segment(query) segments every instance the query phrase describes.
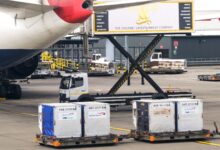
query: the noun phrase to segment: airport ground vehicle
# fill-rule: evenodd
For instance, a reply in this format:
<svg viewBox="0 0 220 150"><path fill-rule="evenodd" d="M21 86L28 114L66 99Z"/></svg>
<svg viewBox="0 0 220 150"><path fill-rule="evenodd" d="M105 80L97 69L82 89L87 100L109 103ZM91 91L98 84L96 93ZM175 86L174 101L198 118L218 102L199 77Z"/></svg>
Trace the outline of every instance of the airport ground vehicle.
<svg viewBox="0 0 220 150"><path fill-rule="evenodd" d="M131 133L132 137L136 140L141 141L158 142L165 141L170 141L187 140L196 140L201 139L205 140L213 138L214 134L208 130L197 131L191 132L183 132L165 133L154 133L140 132L136 130L132 130Z"/></svg>
<svg viewBox="0 0 220 150"><path fill-rule="evenodd" d="M115 68L113 62L111 62L104 57L103 58L101 54L93 54L92 57L92 59L89 65L88 75L91 76L105 75L109 75L110 76L115 74Z"/></svg>
<svg viewBox="0 0 220 150"><path fill-rule="evenodd" d="M186 71L187 63L188 62L184 59L173 59L163 58L161 52L155 52L151 55L149 65L148 64L146 69L145 67L145 71L149 73L182 73Z"/></svg>
<svg viewBox="0 0 220 150"><path fill-rule="evenodd" d="M93 94L95 95L89 94L88 76L87 73L83 73L77 72L79 73L63 73L62 76L63 76L60 85L60 102L66 102L87 101L94 101L110 103L112 105L110 106L130 105L133 100L138 100L142 98L153 98L158 96L161 97L161 95L154 93L141 93L121 94L115 94L111 95L107 94ZM176 90L172 91L170 88L170 91L167 91L168 96L171 97L192 97L192 93L189 91L180 91Z"/></svg>
<svg viewBox="0 0 220 150"><path fill-rule="evenodd" d="M212 131L203 129L201 130L196 130L203 127L203 121L197 126L191 127L192 123L196 123L198 118L202 119L203 110L201 106L203 103L197 104L198 100L194 103L192 98L189 103L197 107L194 109L201 108L199 112L193 111L187 115L183 113L184 122L181 121L181 125L187 122L186 127L181 127L173 120L179 120L176 116L177 111L173 109L175 105L169 105L168 99L164 104L163 100L148 100L153 103L155 103L148 107L144 107L146 106L141 104L142 110L137 107L133 107L133 120L134 116L138 117L134 120L136 125L135 130L115 128L111 128L113 130L122 130L128 132L125 134L112 134L110 130L110 110L109 104L93 102L83 103L65 103L61 104L57 103L43 104L39 104L39 127L41 134L36 134L36 142L42 145L57 147L65 147L70 146L74 147L81 146L110 145L117 144L124 139L134 139L138 141L145 141L152 142L186 140L207 140L217 136L219 134L216 122L215 125L216 130L212 132ZM189 104L186 110L189 113L189 108L193 108ZM187 119L191 123L188 125ZM153 115L152 119L149 114ZM185 102L183 107L186 107ZM181 113L185 110L180 110ZM183 99L180 101L186 101Z"/></svg>
<svg viewBox="0 0 220 150"><path fill-rule="evenodd" d="M45 78L51 76L51 71L50 64L42 62L41 61L38 65L38 66L34 72L31 76L32 80L34 78Z"/></svg>
<svg viewBox="0 0 220 150"><path fill-rule="evenodd" d="M209 75L198 75L198 79L201 81L220 81L220 75L218 72L217 74Z"/></svg>
<svg viewBox="0 0 220 150"><path fill-rule="evenodd" d="M156 142L169 141L167 142L174 141L178 141L183 140L181 141L190 140L208 140L214 138L216 138L219 134L220 133L212 132L209 130L205 130L197 132L190 132L172 133L150 134L145 132L141 132L134 130L130 130L129 134L119 135L112 134L108 136L95 137L81 138L60 138L45 136L38 134L36 136L36 142L42 145L50 146L58 148L61 147L69 147L86 146L107 145L113 145L117 144L124 139L130 139L130 138L134 139L138 141L150 142L152 143Z"/></svg>
<svg viewBox="0 0 220 150"><path fill-rule="evenodd" d="M39 144L48 146L57 147L57 148L60 147L78 146L83 146L106 145L113 145L118 144L119 140L119 139L118 135L112 134L108 136L102 136L96 137L98 136L92 137L74 138L60 138L52 137L41 135L37 134L39 135L36 135L36 140Z"/></svg>
<svg viewBox="0 0 220 150"><path fill-rule="evenodd" d="M157 74L155 73L162 74L176 74L186 72L187 66L187 60L183 59L175 59L163 58L162 53L163 52L153 52L149 59L150 60L144 60L146 61L142 62L142 67L144 70L146 72L150 74ZM122 67L125 65L119 65L117 72L119 73L124 72L126 71L126 67Z"/></svg>
<svg viewBox="0 0 220 150"><path fill-rule="evenodd" d="M163 34L156 35L150 43L139 56L135 61L130 54L111 36L106 36L119 51L127 58L128 58L131 64L130 69L125 72L109 91L107 94L98 94L92 95L88 93L88 79L87 74L80 73L76 74L72 73L64 73L60 85L60 102L81 101L96 101L109 103L113 106L128 105L134 100L138 100L142 98L160 98L183 97L193 97L192 93L189 91L178 91L172 90L166 91L162 90L156 82L140 67L139 63L143 61L148 57L152 55L153 49L162 38ZM134 72L136 68L139 71L142 77L142 82L144 85L144 79L146 79L151 86L155 89L156 93L137 93L135 92L131 94L115 94L122 85L127 81L130 86L130 77Z"/></svg>

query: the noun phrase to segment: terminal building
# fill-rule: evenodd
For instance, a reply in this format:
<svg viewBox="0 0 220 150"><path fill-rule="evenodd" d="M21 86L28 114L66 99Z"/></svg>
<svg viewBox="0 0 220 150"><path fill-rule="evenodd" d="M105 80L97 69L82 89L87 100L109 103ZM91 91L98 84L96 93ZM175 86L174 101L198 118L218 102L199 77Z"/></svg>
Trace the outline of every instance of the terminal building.
<svg viewBox="0 0 220 150"><path fill-rule="evenodd" d="M220 36L165 36L156 47L155 50L157 52L162 52L164 58L174 58L187 59L189 65L215 65L220 64ZM84 61L83 52L83 43L81 38L70 38L68 39L64 39L58 42L49 48L49 50L54 57L60 57L74 60L78 62ZM95 53L100 53L105 56L110 60L117 62L121 62L121 63L125 61L125 59L119 52L107 39L103 38L89 38L89 56ZM137 58L138 56L143 50L150 42L153 38L153 36L142 36L115 36L119 43L127 48L129 52L133 57L133 58Z"/></svg>

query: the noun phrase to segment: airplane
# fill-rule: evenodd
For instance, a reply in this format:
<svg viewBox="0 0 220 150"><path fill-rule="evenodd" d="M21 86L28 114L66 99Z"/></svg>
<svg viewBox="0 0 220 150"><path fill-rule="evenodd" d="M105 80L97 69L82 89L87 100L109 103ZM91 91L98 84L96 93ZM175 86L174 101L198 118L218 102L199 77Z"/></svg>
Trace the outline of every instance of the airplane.
<svg viewBox="0 0 220 150"><path fill-rule="evenodd" d="M220 2L219 0L208 0L210 1L204 0L195 0L195 32L191 34L194 36L200 36L204 35L208 36L215 35L220 35L220 10L219 6Z"/></svg>
<svg viewBox="0 0 220 150"><path fill-rule="evenodd" d="M0 97L3 97L15 99L20 99L22 95L21 86L10 82L12 80L25 78L34 72L38 64L38 56L42 51L42 49L46 48L54 43L78 27L92 14L93 8L98 11L142 4L156 2L164 0L97 0L93 2L92 0L0 0L0 20L1 18L0 31L1 34L0 41Z"/></svg>

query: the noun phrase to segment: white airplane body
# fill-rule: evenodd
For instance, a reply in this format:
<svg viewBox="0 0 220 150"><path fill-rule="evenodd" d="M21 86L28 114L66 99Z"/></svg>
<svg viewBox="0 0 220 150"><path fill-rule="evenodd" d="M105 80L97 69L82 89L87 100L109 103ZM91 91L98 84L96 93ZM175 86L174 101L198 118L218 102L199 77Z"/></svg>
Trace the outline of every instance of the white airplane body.
<svg viewBox="0 0 220 150"><path fill-rule="evenodd" d="M70 31L78 27L78 24L71 24L67 23L59 18L54 12L47 12L47 13L30 18L24 19L19 19L15 20L14 18L10 17L10 18L5 14L0 13L0 18L4 20L4 21L5 22L0 24L0 32L2 36L0 37L1 43L1 49L41 49L46 47L52 43L57 40L57 38L61 37L65 35ZM17 15L16 14L15 12L13 16Z"/></svg>

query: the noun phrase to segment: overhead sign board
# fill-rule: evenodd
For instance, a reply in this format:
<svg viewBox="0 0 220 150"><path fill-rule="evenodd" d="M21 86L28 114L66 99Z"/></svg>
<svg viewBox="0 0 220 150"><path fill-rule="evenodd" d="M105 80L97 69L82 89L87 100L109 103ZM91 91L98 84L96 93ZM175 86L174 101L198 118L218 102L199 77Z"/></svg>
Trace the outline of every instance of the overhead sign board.
<svg viewBox="0 0 220 150"><path fill-rule="evenodd" d="M193 32L194 28L193 9L193 1L174 1L155 3L125 8L111 10L103 12L95 12L93 16L93 24L92 31L93 29L93 34L97 35L116 34L141 34L164 33L188 33Z"/></svg>

